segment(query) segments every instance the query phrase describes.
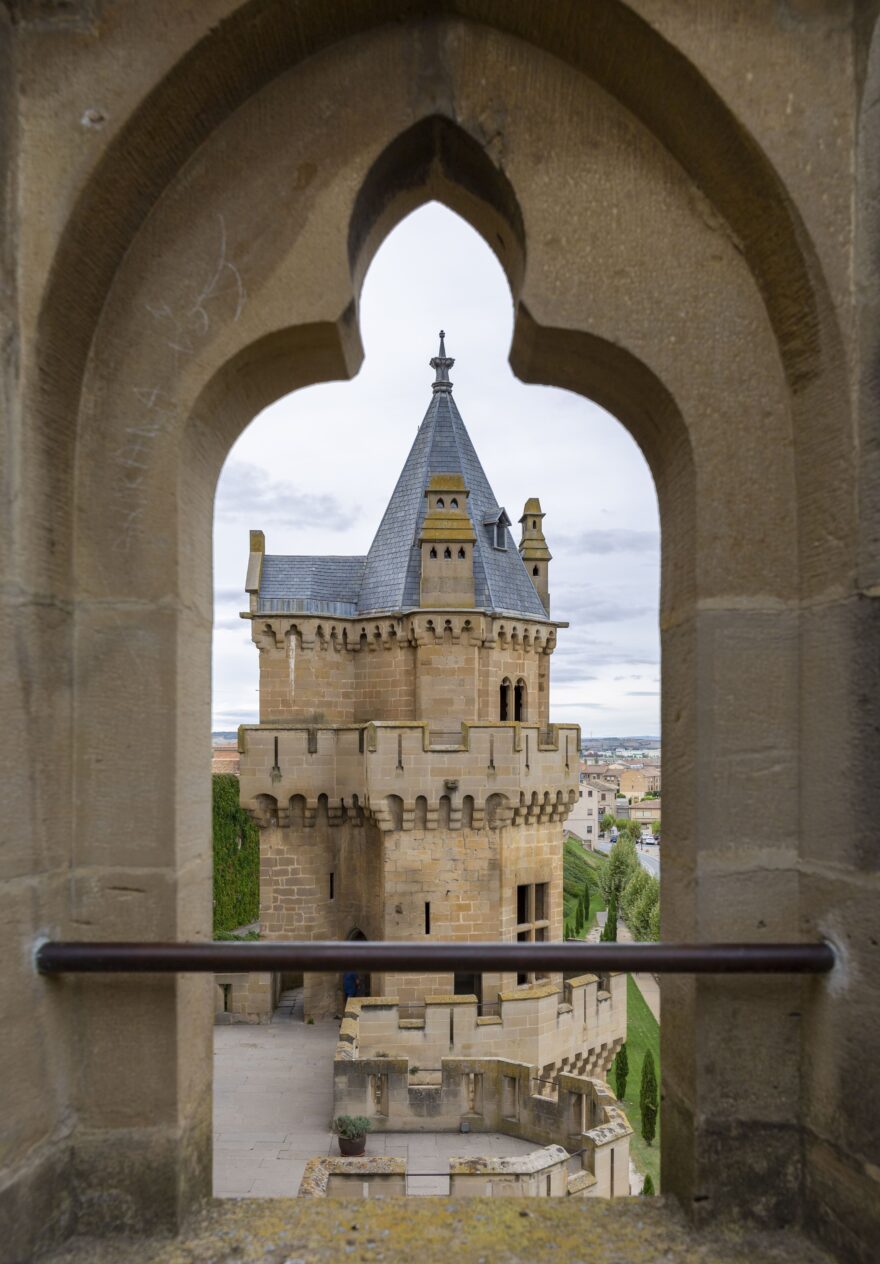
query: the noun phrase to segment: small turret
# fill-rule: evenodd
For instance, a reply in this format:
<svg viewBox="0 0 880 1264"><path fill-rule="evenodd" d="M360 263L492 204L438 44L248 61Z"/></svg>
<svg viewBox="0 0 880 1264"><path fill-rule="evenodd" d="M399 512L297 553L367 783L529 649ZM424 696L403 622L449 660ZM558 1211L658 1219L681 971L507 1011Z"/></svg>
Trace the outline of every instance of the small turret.
<svg viewBox="0 0 880 1264"><path fill-rule="evenodd" d="M420 606L430 608L474 608L474 591L473 549L476 536L466 507L469 493L460 474L441 474L430 477L425 493L428 505L419 538L421 554Z"/></svg>
<svg viewBox="0 0 880 1264"><path fill-rule="evenodd" d="M550 611L549 588L549 562L553 559L543 533L543 520L545 516L541 509L539 498L531 498L526 501L523 513L519 520L522 527L522 534L519 546L519 551L534 586L548 615Z"/></svg>
<svg viewBox="0 0 880 1264"><path fill-rule="evenodd" d="M259 592L262 574L263 563L265 555L265 536L262 530L250 530L250 547L245 589L250 599L250 608L252 612L257 609Z"/></svg>

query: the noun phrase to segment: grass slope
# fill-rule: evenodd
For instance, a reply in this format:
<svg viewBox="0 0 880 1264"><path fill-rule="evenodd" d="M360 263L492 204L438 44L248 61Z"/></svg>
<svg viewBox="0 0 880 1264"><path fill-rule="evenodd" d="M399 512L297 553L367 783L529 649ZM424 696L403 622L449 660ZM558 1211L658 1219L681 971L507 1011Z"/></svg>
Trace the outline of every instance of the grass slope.
<svg viewBox="0 0 880 1264"><path fill-rule="evenodd" d="M605 863L604 859L597 854L586 851L578 840L568 835L564 843L563 866L563 895L564 919L573 923L576 905L586 882L590 887L590 916L587 924L581 932L580 938L585 938L589 930L595 925L597 912L605 910L606 906L598 885L598 873L601 865Z"/></svg>
<svg viewBox="0 0 880 1264"><path fill-rule="evenodd" d="M648 1049L652 1050L659 1082L660 1076L659 1025L650 1010L632 976L627 977L627 1043L629 1070L626 1092L622 1104L634 1132L630 1140L631 1156L640 1173L651 1175L656 1193L660 1192L660 1157L661 1123L658 1115L656 1135L650 1147L641 1137L641 1116L639 1100L643 1060ZM614 1089L613 1067L609 1079Z"/></svg>
<svg viewBox="0 0 880 1264"><path fill-rule="evenodd" d="M627 977L627 1045L630 1071L622 1104L634 1132L630 1144L631 1157L641 1174L651 1174L656 1192L660 1193L660 1121L658 1117L656 1137L650 1147L642 1140L639 1101L642 1065L646 1051L650 1048L653 1053L659 1083L660 1073L659 1026L631 975ZM575 906L585 882L589 882L591 911L589 924L582 935L595 923L595 913L606 908L597 884L599 870L606 862L603 855L586 851L580 842L568 836L564 843L563 866L563 886L564 916L569 920L573 920ZM613 1067L608 1079L613 1089L614 1083Z"/></svg>

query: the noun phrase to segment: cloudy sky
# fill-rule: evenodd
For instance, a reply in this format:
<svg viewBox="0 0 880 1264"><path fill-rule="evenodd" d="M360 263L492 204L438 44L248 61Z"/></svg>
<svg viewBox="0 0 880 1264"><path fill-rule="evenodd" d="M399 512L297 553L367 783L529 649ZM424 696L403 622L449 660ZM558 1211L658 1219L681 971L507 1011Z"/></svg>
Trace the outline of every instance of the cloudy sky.
<svg viewBox="0 0 880 1264"><path fill-rule="evenodd" d="M361 326L366 358L355 380L315 386L283 398L257 416L232 449L218 484L215 512L214 560L215 604L213 679L213 727L223 730L258 719L258 655L249 638L249 624L237 615L247 604L243 589L250 528L263 528L271 553L361 554L367 551L431 396L430 356L436 354L438 329L445 328L456 401L494 491L516 526L526 498L538 495L546 513L545 532L553 557L550 569L551 613L572 626L560 632L551 667L551 719L581 724L585 735L659 734L659 528L654 485L644 459L620 423L586 399L561 390L524 385L514 377L506 360L512 334L512 301L503 271L481 239L454 214L434 203L412 214L388 237L373 261L362 292Z"/></svg>

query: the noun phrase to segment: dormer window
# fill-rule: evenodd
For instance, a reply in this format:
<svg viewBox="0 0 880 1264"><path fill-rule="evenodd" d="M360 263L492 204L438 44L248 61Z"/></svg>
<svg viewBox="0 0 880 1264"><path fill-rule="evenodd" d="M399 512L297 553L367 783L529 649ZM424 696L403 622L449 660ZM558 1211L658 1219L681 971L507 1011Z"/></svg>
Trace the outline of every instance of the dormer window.
<svg viewBox="0 0 880 1264"><path fill-rule="evenodd" d="M506 528L510 527L510 519L503 508L499 508L489 517L483 519L483 525L492 531L492 544L495 549L507 551Z"/></svg>

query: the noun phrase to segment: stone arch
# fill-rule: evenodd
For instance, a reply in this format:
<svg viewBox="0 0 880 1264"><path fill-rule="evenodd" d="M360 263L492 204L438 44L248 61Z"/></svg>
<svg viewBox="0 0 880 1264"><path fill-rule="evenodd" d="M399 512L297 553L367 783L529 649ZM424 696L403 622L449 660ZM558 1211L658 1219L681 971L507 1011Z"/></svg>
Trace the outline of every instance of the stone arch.
<svg viewBox="0 0 880 1264"><path fill-rule="evenodd" d="M414 829L421 830L427 829L427 799L425 795L420 795L415 798L414 815Z"/></svg>
<svg viewBox="0 0 880 1264"><path fill-rule="evenodd" d="M304 796L300 794L292 795L289 801L290 821L291 828L297 829L301 829L305 827L306 819L306 800Z"/></svg>
<svg viewBox="0 0 880 1264"><path fill-rule="evenodd" d="M470 794L464 794L462 801L462 828L468 829L473 828L474 812L474 796Z"/></svg>
<svg viewBox="0 0 880 1264"><path fill-rule="evenodd" d="M528 696L527 681L522 677L517 678L513 691L513 704L514 708L513 715L514 720L523 722L527 721L529 717L528 710Z"/></svg>
<svg viewBox="0 0 880 1264"><path fill-rule="evenodd" d="M450 825L451 802L451 798L447 793L440 796L438 807L438 828L444 829L448 829Z"/></svg>
<svg viewBox="0 0 880 1264"><path fill-rule="evenodd" d="M507 44L549 52L638 120L689 177L698 219L714 218L719 251L732 239L761 298L771 342L785 374L793 458L780 501L797 521L783 523L792 586L784 590L777 569L758 562L763 588L751 593L745 563L730 556L735 534L699 519L695 461L702 463L700 499L711 498L713 461L699 451L707 433L695 399L683 405L658 345L640 344L635 330L591 323L576 293L553 298L534 280L553 267L515 227L530 222L520 206L530 174L508 133L489 139L481 118L414 119L405 145L365 117L347 143L374 157L368 180L356 164L346 170L351 188L361 188L345 245L326 261L331 285L302 288L313 310L291 316L267 301L263 320L251 317L221 199L184 227L172 206L187 159L230 122L232 112L294 72L319 76L361 18L323 15L317 0L305 0L293 24L279 0L243 3L225 20L198 35L97 154L61 237L42 299L30 399L34 422L26 472L38 519L53 526L45 565L71 610L63 634L83 647L73 672L74 720L84 721L97 701L114 709L89 656L104 652L102 603L118 612L117 641L135 632L149 648L148 660L174 662L177 678L144 721L161 746L181 751L181 781L202 775L199 757L174 737L190 730L192 711L180 682L206 680L209 585L206 556L212 489L223 458L240 429L265 404L296 387L354 373L361 357L355 298L373 251L400 216L431 196L447 202L480 230L510 277L517 311L511 362L523 380L566 386L610 408L636 436L655 474L663 524L664 730L679 753L696 754L698 652L716 652L728 630L695 618L696 552L700 548L708 600L743 596L781 603L851 583L846 488L853 470L843 358L826 282L791 192L743 124L685 54L620 2L605 0L580 9L577 22L563 3L533 24L513 5L490 31ZM463 0L455 18L444 18L423 38L439 42L441 92L410 91L412 115L438 110L436 97L456 99L451 74L458 56L450 30L469 48L491 28L460 21L483 11ZM277 231L281 258L320 210L328 176L298 152L281 191L303 193ZM205 826L203 804L141 818L148 837L170 839L163 868L183 871ZM696 776L681 772L668 783L668 829L675 823L683 840L675 863L686 872L695 859ZM176 232L183 299L166 318L148 290L152 278L161 297L160 250L146 248L146 237ZM152 319L142 340L131 316L115 362L112 324L124 309ZM280 265L260 255L259 235L247 234L254 287ZM95 834L111 833L110 818L127 809L125 768L109 779L119 797ZM89 770L79 770L76 790L82 802L94 800ZM742 559L757 556L758 533L746 527ZM699 341L705 313L702 300L689 316ZM377 49L401 34L384 28L371 36ZM529 285L517 253L530 250ZM710 700L700 713L703 728L715 717ZM169 525L161 538L149 530L156 517ZM834 468L815 459L817 452L833 453ZM787 673L797 652L780 649ZM137 617L124 613L130 597L139 601ZM701 128L682 126L681 119L700 117ZM136 863L122 848L117 865ZM198 342L207 316L212 335ZM672 918L690 916L686 900ZM74 547L70 522L80 512ZM137 674L132 688L148 696ZM145 288L131 283L141 269Z"/></svg>
<svg viewBox="0 0 880 1264"><path fill-rule="evenodd" d="M399 795L388 795L385 800L386 808L390 821L390 829L397 831L402 830L403 824L404 801Z"/></svg>
<svg viewBox="0 0 880 1264"><path fill-rule="evenodd" d="M493 793L486 798L485 813L486 824L490 828L495 828L506 823L506 816L508 812L508 796L502 793Z"/></svg>

